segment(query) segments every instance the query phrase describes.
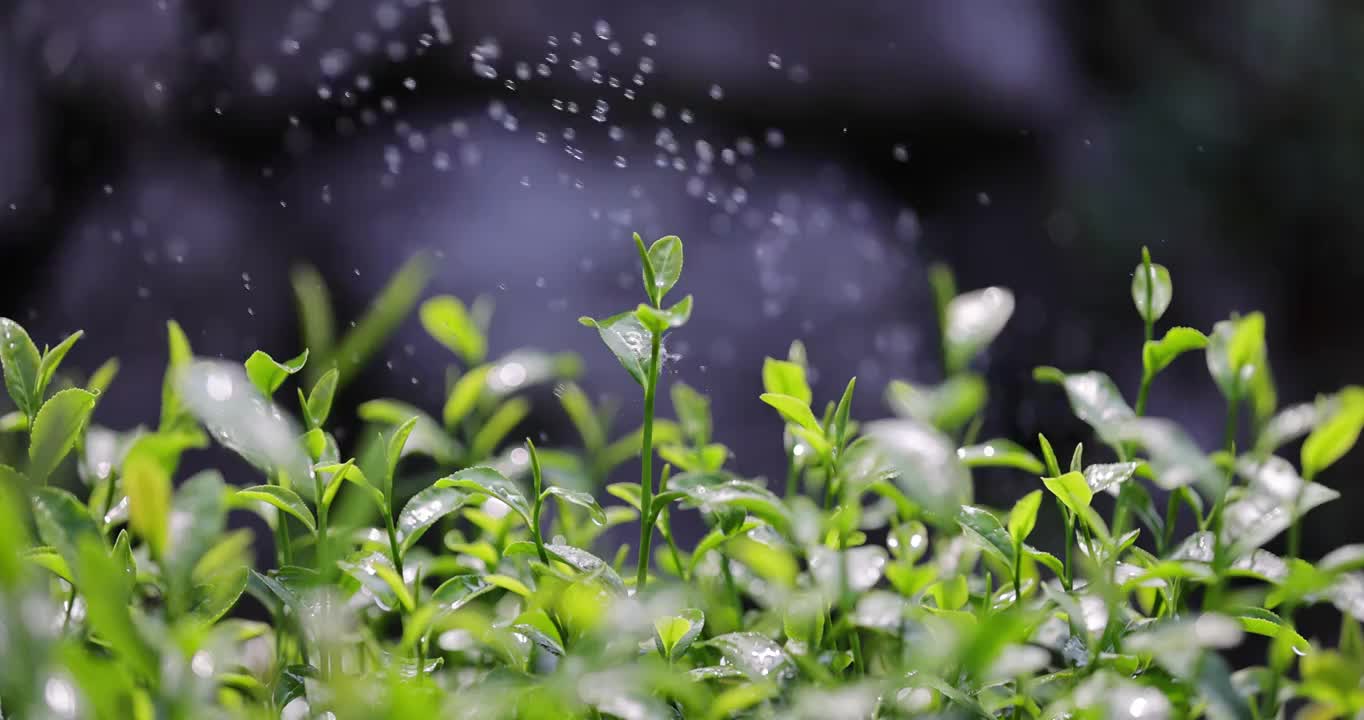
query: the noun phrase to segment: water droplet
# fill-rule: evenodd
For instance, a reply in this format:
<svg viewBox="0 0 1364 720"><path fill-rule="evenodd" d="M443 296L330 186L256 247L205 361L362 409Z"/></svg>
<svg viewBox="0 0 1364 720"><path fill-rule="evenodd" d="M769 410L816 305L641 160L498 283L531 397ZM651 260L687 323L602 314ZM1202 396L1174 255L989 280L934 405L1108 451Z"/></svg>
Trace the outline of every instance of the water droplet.
<svg viewBox="0 0 1364 720"><path fill-rule="evenodd" d="M642 41L645 46L652 47L656 46L657 42L657 38L655 34L651 32L646 32L642 37Z"/></svg>
<svg viewBox="0 0 1364 720"><path fill-rule="evenodd" d="M773 69L780 69L782 66L782 60L780 56L774 53L768 55L768 66Z"/></svg>
<svg viewBox="0 0 1364 720"><path fill-rule="evenodd" d="M908 162L909 158L909 151L906 145L902 143L894 145L892 149L892 155L895 160L902 163Z"/></svg>
<svg viewBox="0 0 1364 720"><path fill-rule="evenodd" d="M610 39L612 31L608 22L602 18L596 21L594 28L594 33L599 39L606 40Z"/></svg>

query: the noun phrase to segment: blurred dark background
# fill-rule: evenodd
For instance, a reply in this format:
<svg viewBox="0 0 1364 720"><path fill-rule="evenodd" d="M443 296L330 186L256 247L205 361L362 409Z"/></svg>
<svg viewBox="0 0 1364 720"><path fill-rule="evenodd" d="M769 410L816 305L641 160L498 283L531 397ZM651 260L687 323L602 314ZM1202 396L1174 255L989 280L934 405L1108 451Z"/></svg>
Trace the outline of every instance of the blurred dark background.
<svg viewBox="0 0 1364 720"><path fill-rule="evenodd" d="M688 252L682 288L698 296L695 321L670 339L669 373L713 394L719 437L736 450L738 471L780 477L780 423L758 400L760 360L801 337L809 345L821 403L859 375L858 416L885 415L880 390L890 378L935 382L940 372L924 267L937 259L952 264L964 289L999 283L1018 293L1018 313L981 366L991 379L992 407L984 434L1029 440L1042 428L1065 449L1089 436L1054 389L1031 382L1035 364L1108 371L1132 397L1140 368L1141 327L1127 291L1143 243L1174 273L1175 301L1164 322L1207 329L1233 311L1265 310L1281 402L1297 402L1364 378L1364 247L1357 239L1364 228L1364 10L1354 3L1301 0L1111 3L1076 0L579 2L387 0L12 0L0 10L0 313L23 321L41 344L79 327L88 331L68 361L87 371L114 354L124 368L96 420L118 428L155 420L164 355L164 320L177 317L201 353L242 359L257 346L285 358L299 348L287 273L295 262L315 263L330 282L342 320L356 316L390 273L419 248L434 251L434 291L495 298L494 353L524 344L583 353L589 391L621 395L627 422L640 413L635 388L575 317L633 307L639 294L629 233L682 235ZM364 377L347 391L343 418L363 399L394 395L438 411L445 353L411 321ZM1206 448L1219 443L1223 404L1199 357L1180 359L1154 387L1150 411L1186 422ZM1349 516L1363 498L1358 451L1323 478L1346 496L1315 511L1305 530L1308 557L1364 536ZM567 444L571 431L546 388L529 430ZM1015 473L977 481L982 501L1005 505L1031 483Z"/></svg>

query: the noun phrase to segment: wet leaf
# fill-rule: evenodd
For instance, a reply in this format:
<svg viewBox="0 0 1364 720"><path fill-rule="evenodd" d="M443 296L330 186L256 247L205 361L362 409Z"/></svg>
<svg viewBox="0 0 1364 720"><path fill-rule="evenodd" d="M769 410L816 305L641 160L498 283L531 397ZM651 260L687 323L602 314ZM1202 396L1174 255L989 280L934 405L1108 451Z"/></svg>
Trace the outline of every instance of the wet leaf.
<svg viewBox="0 0 1364 720"><path fill-rule="evenodd" d="M324 425L330 414L339 381L339 372L333 368L323 374L314 385L304 404L305 419L309 428L319 428Z"/></svg>
<svg viewBox="0 0 1364 720"><path fill-rule="evenodd" d="M777 643L765 636L755 632L736 632L718 636L706 642L706 645L719 651L727 663L737 668L751 680L771 680L782 682L793 678L796 673L795 666L782 648Z"/></svg>
<svg viewBox="0 0 1364 720"><path fill-rule="evenodd" d="M1171 302L1173 291L1170 274L1167 268L1162 265L1149 262L1149 255L1146 260L1135 268L1131 288L1131 296L1139 315L1148 323L1155 323L1165 314Z"/></svg>
<svg viewBox="0 0 1364 720"><path fill-rule="evenodd" d="M680 238L674 235L669 235L656 240L649 248L647 255L653 274L653 287L648 286L646 277L646 291L655 304L661 304L662 299L674 286L678 282L683 265L683 246Z"/></svg>
<svg viewBox="0 0 1364 720"><path fill-rule="evenodd" d="M963 367L982 349L994 340L1003 329L1012 315L1015 305L1014 295L1003 287L991 287L958 295L946 305L943 334L948 359L949 371Z"/></svg>
<svg viewBox="0 0 1364 720"><path fill-rule="evenodd" d="M590 493L571 490L557 486L552 486L545 489L543 494L547 497L554 496L569 504L582 508L587 511L592 521L599 525L604 525L606 521L606 514Z"/></svg>
<svg viewBox="0 0 1364 720"><path fill-rule="evenodd" d="M1008 567L1013 568L1015 557L1015 545L1010 533L993 513L979 507L967 505L962 507L956 520L969 537L981 548L997 557Z"/></svg>
<svg viewBox="0 0 1364 720"><path fill-rule="evenodd" d="M291 490L279 486L269 485L259 485L238 490L235 494L236 501L240 503L262 502L272 506L296 518L311 532L316 532L316 522L310 509L300 496Z"/></svg>
<svg viewBox="0 0 1364 720"><path fill-rule="evenodd" d="M398 516L396 524L401 551L405 554L422 536L427 530L442 518L464 506L468 499L468 491L451 487L441 487L433 485L420 491L410 499Z"/></svg>
<svg viewBox="0 0 1364 720"><path fill-rule="evenodd" d="M864 435L880 455L883 463L894 472L897 485L912 502L916 503L929 513L949 522L957 513L959 507L971 501L972 491L969 473L958 459L954 445L947 437L921 424L907 420L883 420L868 423L865 427Z"/></svg>
<svg viewBox="0 0 1364 720"><path fill-rule="evenodd" d="M666 659L675 660L683 656L703 630L705 622L703 611L693 608L683 609L678 615L662 617L654 621L655 636L654 640L659 653Z"/></svg>
<svg viewBox="0 0 1364 720"><path fill-rule="evenodd" d="M1125 462L1090 465L1084 469L1083 474L1090 491L1094 494L1101 492L1118 493L1118 486L1131 478L1140 466L1138 462Z"/></svg>
<svg viewBox="0 0 1364 720"><path fill-rule="evenodd" d="M1113 381L1105 373L1091 372L1076 374L1063 374L1053 368L1039 368L1034 374L1037 379L1062 384L1075 416L1090 425L1104 442L1113 445L1120 441L1117 435L1122 427L1136 416L1126 403Z"/></svg>
<svg viewBox="0 0 1364 720"><path fill-rule="evenodd" d="M57 393L45 402L37 412L31 428L29 450L29 477L38 483L45 483L50 475L73 448L88 422L96 401L96 396L88 391L72 388Z"/></svg>
<svg viewBox="0 0 1364 720"><path fill-rule="evenodd" d="M34 416L42 401L37 392L41 360L38 349L20 324L7 318L0 317L0 362L3 366L4 379L9 394L17 408L26 415Z"/></svg>
<svg viewBox="0 0 1364 720"><path fill-rule="evenodd" d="M647 369L649 364L653 334L640 323L633 312L627 312L599 320L584 316L579 318L579 322L583 325L596 328L603 342L615 356L622 366L641 387L645 386Z"/></svg>
<svg viewBox="0 0 1364 720"><path fill-rule="evenodd" d="M506 504L520 516L529 528L532 524L530 516L532 506L519 487L513 482L492 468L486 467L473 467L458 471L435 482L435 487L456 488L492 497Z"/></svg>

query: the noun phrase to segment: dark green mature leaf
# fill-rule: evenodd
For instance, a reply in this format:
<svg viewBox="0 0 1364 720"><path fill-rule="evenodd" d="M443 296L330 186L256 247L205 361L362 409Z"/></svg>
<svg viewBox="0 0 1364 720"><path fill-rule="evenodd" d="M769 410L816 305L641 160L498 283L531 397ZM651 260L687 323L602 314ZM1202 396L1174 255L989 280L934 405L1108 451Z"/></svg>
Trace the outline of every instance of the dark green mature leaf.
<svg viewBox="0 0 1364 720"><path fill-rule="evenodd" d="M1364 387L1350 387L1340 391L1338 408L1316 428L1304 441L1301 452L1303 472L1307 478L1314 478L1317 474L1337 461L1355 445L1364 426Z"/></svg>
<svg viewBox="0 0 1364 720"><path fill-rule="evenodd" d="M814 433L823 433L818 421L814 416L808 403L802 401L798 398L792 396L774 393L763 393L759 398L765 403L775 408L786 422L802 427Z"/></svg>
<svg viewBox="0 0 1364 720"><path fill-rule="evenodd" d="M30 433L29 458L29 475L35 482L44 483L51 473L74 447L85 427L95 406L96 396L85 390L71 388L57 393L45 402L37 412Z"/></svg>
<svg viewBox="0 0 1364 720"><path fill-rule="evenodd" d="M1090 425L1105 442L1111 445L1119 441L1116 436L1120 427L1136 416L1125 401L1113 381L1105 374L1098 372L1090 372L1075 374L1064 374L1053 368L1038 368L1034 374L1037 380L1061 384L1064 388L1075 416Z"/></svg>
<svg viewBox="0 0 1364 720"><path fill-rule="evenodd" d="M990 287L957 295L946 305L943 334L950 373L966 365L974 355L994 340L1003 329L1012 315L1015 305L1013 293L1003 287Z"/></svg>
<svg viewBox="0 0 1364 720"><path fill-rule="evenodd" d="M456 488L489 496L504 503L518 514L528 526L532 525L530 516L532 508L522 491L515 483L490 467L477 466L458 471L435 482L436 487Z"/></svg>
<svg viewBox="0 0 1364 720"><path fill-rule="evenodd" d="M1139 315L1150 324L1156 322L1165 314L1172 300L1173 290L1170 274L1167 268L1159 264L1149 263L1149 254L1144 263L1137 266L1134 272L1131 287L1131 296Z"/></svg>
<svg viewBox="0 0 1364 720"><path fill-rule="evenodd" d="M653 287L646 287L646 291L655 304L661 304L663 298L679 280L683 265L683 245L679 237L670 234L657 240L650 247L648 253L649 264L653 271Z"/></svg>
<svg viewBox="0 0 1364 720"><path fill-rule="evenodd" d="M398 516L396 526L399 536L400 548L404 553L414 545L428 529L442 518L464 506L468 499L469 493L459 488L432 486L420 491L410 499Z"/></svg>
<svg viewBox="0 0 1364 720"><path fill-rule="evenodd" d="M785 395L797 398L808 405L812 400L812 393L807 382L805 369L803 365L793 362L774 359L769 357L764 359L762 371L763 387L765 392Z"/></svg>
<svg viewBox="0 0 1364 720"><path fill-rule="evenodd" d="M574 568L581 573L600 579L607 587L618 595L624 595L626 591L623 581L612 567L602 559L583 549L560 543L550 543L545 545L545 549L550 555Z"/></svg>
<svg viewBox="0 0 1364 720"><path fill-rule="evenodd" d="M969 505L963 505L956 521L972 540L981 548L997 557L1010 568L1014 567L1015 555L1014 541L1009 532L994 514L983 508Z"/></svg>
<svg viewBox="0 0 1364 720"><path fill-rule="evenodd" d="M1158 341L1154 340L1146 342L1143 347L1143 363L1145 372L1152 377L1162 371L1180 355L1190 351L1204 349L1208 344L1208 338L1198 330L1186 327L1173 327L1168 330L1163 338Z"/></svg>
<svg viewBox="0 0 1364 720"><path fill-rule="evenodd" d="M921 424L908 420L883 420L867 423L864 434L880 456L880 462L895 473L896 483L908 498L940 521L950 523L957 513L959 507L971 501L972 489L969 473L959 460L953 443L945 436Z"/></svg>
<svg viewBox="0 0 1364 720"><path fill-rule="evenodd" d="M1044 470L1043 463L1024 447L1007 439L993 439L980 444L958 448L957 455L965 467L1009 467L1019 469L1031 474L1041 474Z"/></svg>
<svg viewBox="0 0 1364 720"><path fill-rule="evenodd" d="M311 532L316 532L316 521L311 510L300 496L291 490L279 486L269 485L260 485L237 490L234 496L236 502L246 504L257 502L263 502L298 519Z"/></svg>
<svg viewBox="0 0 1364 720"><path fill-rule="evenodd" d="M487 353L487 340L482 330L459 298L447 294L426 300L420 307L419 314L422 325L430 336L456 354L468 367L482 363Z"/></svg>
<svg viewBox="0 0 1364 720"><path fill-rule="evenodd" d="M41 359L38 349L20 324L7 318L0 317L0 356L6 387L16 406L26 415L31 416L37 413L42 398L37 397Z"/></svg>
<svg viewBox="0 0 1364 720"><path fill-rule="evenodd" d="M273 357L263 351L257 350L245 361L244 366L248 376L254 386L266 397L271 397L287 378L301 371L307 363L309 352L306 348L301 354L283 362L276 361Z"/></svg>
<svg viewBox="0 0 1364 720"><path fill-rule="evenodd" d="M646 376L650 358L653 335L639 320L633 312L625 312L600 320L584 316L578 319L581 324L597 329L602 340L633 379L642 387L646 384Z"/></svg>

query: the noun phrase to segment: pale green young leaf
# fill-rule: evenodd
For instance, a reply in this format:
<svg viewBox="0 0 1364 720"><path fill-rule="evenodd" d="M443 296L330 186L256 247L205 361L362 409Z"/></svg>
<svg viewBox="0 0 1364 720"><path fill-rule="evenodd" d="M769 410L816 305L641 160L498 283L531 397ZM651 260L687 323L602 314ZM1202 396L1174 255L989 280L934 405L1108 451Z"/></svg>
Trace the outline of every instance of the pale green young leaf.
<svg viewBox="0 0 1364 720"><path fill-rule="evenodd" d="M606 432L602 421L588 396L576 383L568 382L557 387L555 393L577 431L585 449L592 455L601 450L606 443ZM673 387L675 391L683 383L675 383ZM677 410L680 418L681 410Z"/></svg>
<svg viewBox="0 0 1364 720"><path fill-rule="evenodd" d="M543 491L542 495L547 498L553 496L569 504L582 508L587 511L591 520L598 525L606 525L606 514L590 493L572 490L557 486L550 486Z"/></svg>
<svg viewBox="0 0 1364 720"><path fill-rule="evenodd" d="M1075 514L1080 515L1089 507L1093 495L1083 472L1070 472L1057 477L1042 477L1043 482L1047 489Z"/></svg>
<svg viewBox="0 0 1364 720"><path fill-rule="evenodd" d="M69 336L56 346L46 350L42 355L38 371L37 384L35 390L35 400L39 401L43 399L47 388L61 363L71 348L83 335L83 331L77 331Z"/></svg>
<svg viewBox="0 0 1364 720"><path fill-rule="evenodd" d="M1145 262L1135 268L1131 285L1131 296L1139 315L1148 323L1155 323L1165 314L1172 300L1173 288L1170 273L1165 266L1149 262L1149 255L1145 255Z"/></svg>
<svg viewBox="0 0 1364 720"><path fill-rule="evenodd" d="M190 364L193 359L192 349L189 341L181 326L174 320L168 320L167 325L168 351L168 361L163 381L161 411L159 429L163 431L175 430L192 421L189 417L176 385L176 377L179 372Z"/></svg>
<svg viewBox="0 0 1364 720"><path fill-rule="evenodd" d="M1007 530L1016 547L1023 543L1032 532L1036 523L1036 517L1039 510L1042 496L1042 490L1034 490L1023 497L1013 507L1008 518Z"/></svg>
<svg viewBox="0 0 1364 720"><path fill-rule="evenodd" d="M703 446L709 442L712 431L710 399L681 381L672 383L670 391L673 408L684 435L690 443L696 446Z"/></svg>
<svg viewBox="0 0 1364 720"><path fill-rule="evenodd" d="M1013 293L1003 287L990 287L955 296L946 306L943 332L949 375L964 368L977 353L993 341L1003 329L1012 315L1015 305Z"/></svg>
<svg viewBox="0 0 1364 720"><path fill-rule="evenodd" d="M704 614L700 609L688 608L683 610L677 615L658 618L654 623L656 648L664 659L675 660L683 656L705 627Z"/></svg>
<svg viewBox="0 0 1364 720"><path fill-rule="evenodd" d="M1146 342L1143 347L1143 363L1145 372L1153 377L1167 367L1176 357L1187 352L1207 348L1208 338L1198 330L1186 327L1173 327L1168 330L1163 338Z"/></svg>
<svg viewBox="0 0 1364 720"><path fill-rule="evenodd" d="M597 329L602 340L633 379L642 387L646 384L646 377L654 334L642 324L633 312L626 312L600 320L584 316L578 319L581 324Z"/></svg>
<svg viewBox="0 0 1364 720"><path fill-rule="evenodd" d="M315 364L309 367L309 378L316 379L318 370L334 368L335 323L330 296L325 282L318 271L311 264L294 267L290 276L304 346L314 355Z"/></svg>
<svg viewBox="0 0 1364 720"><path fill-rule="evenodd" d="M985 404L988 392L985 382L980 376L969 373L958 373L937 386L918 386L899 380L893 380L886 386L886 398L891 410L901 417L911 418L930 425L943 432L954 433L978 414Z"/></svg>
<svg viewBox="0 0 1364 720"><path fill-rule="evenodd" d="M86 385L86 389L99 395L103 395L118 375L120 368L120 364L117 358L110 358L100 365L91 375Z"/></svg>
<svg viewBox="0 0 1364 720"><path fill-rule="evenodd" d="M340 371L339 383L342 387L351 380L387 340L417 303L431 275L431 264L425 255L417 254L398 270L374 299L365 313L340 340L330 361Z"/></svg>
<svg viewBox="0 0 1364 720"><path fill-rule="evenodd" d="M653 304L658 305L660 297L656 275L648 249L639 233L633 233L633 239L641 264L643 286L647 296Z"/></svg>
<svg viewBox="0 0 1364 720"><path fill-rule="evenodd" d="M468 367L482 363L487 353L487 343L483 331L475 321L462 301L455 296L443 295L429 299L422 303L419 312L421 323L429 335L456 354Z"/></svg>
<svg viewBox="0 0 1364 720"><path fill-rule="evenodd" d="M793 396L775 393L764 393L759 397L765 403L775 408L785 421L815 433L822 433L823 431L807 403Z"/></svg>
<svg viewBox="0 0 1364 720"><path fill-rule="evenodd" d="M808 385L804 366L795 362L779 360L769 357L764 360L762 371L763 387L766 392L788 395L799 399L808 404L812 401L812 392Z"/></svg>
<svg viewBox="0 0 1364 720"><path fill-rule="evenodd" d="M381 425L398 426L415 417L417 422L404 447L405 453L429 456L441 465L455 465L464 450L455 439L445 432L441 424L417 407L400 401L385 398L364 402L357 409L357 414L363 420Z"/></svg>
<svg viewBox="0 0 1364 720"><path fill-rule="evenodd" d="M908 499L929 513L929 518L941 524L952 524L961 506L971 502L972 492L970 474L957 457L955 445L949 438L927 426L910 420L882 420L866 423L864 435L880 457L880 463L894 472L896 484Z"/></svg>
<svg viewBox="0 0 1364 720"><path fill-rule="evenodd" d="M30 429L29 464L28 476L38 483L46 483L48 477L74 447L88 422L96 401L96 395L85 390L71 388L57 393L40 406Z"/></svg>
<svg viewBox="0 0 1364 720"><path fill-rule="evenodd" d="M1044 464L1025 448L1012 441L1004 439L994 439L978 444L959 448L956 453L962 464L968 467L1009 467L1019 469L1031 474L1041 474L1044 470Z"/></svg>
<svg viewBox="0 0 1364 720"><path fill-rule="evenodd" d="M244 363L245 370L253 385L266 397L271 397L288 377L301 371L306 364L309 354L307 348L299 355L283 362L276 361L272 356L258 349Z"/></svg>
<svg viewBox="0 0 1364 720"><path fill-rule="evenodd" d="M661 304L664 297L679 280L683 265L683 246L680 238L674 235L669 235L656 240L648 249L648 259L654 275L652 288L646 288L656 304Z"/></svg>
<svg viewBox="0 0 1364 720"><path fill-rule="evenodd" d="M325 424L330 414L339 380L339 373L335 368L331 368L318 378L307 398L303 407L307 425L311 428L320 428Z"/></svg>
<svg viewBox="0 0 1364 720"><path fill-rule="evenodd" d="M480 461L491 456L502 442L525 418L530 413L530 401L522 397L514 397L505 401L492 412L475 434L470 445L470 454L475 461Z"/></svg>
<svg viewBox="0 0 1364 720"><path fill-rule="evenodd" d="M973 541L984 550L996 556L1008 567L1013 568L1015 559L1015 548L1014 539L1010 533L994 514L983 508L963 504L956 520L960 526Z"/></svg>
<svg viewBox="0 0 1364 720"><path fill-rule="evenodd" d="M294 491L275 485L259 485L238 490L234 495L234 502L248 505L253 502L263 502L298 519L311 532L316 532L316 521L310 508Z"/></svg>
<svg viewBox="0 0 1364 720"><path fill-rule="evenodd" d="M471 369L458 379L452 388L443 408L442 419L444 426L448 429L453 429L473 410L485 389L491 365L482 365Z"/></svg>
<svg viewBox="0 0 1364 720"><path fill-rule="evenodd" d="M1355 445L1364 426L1364 388L1353 386L1340 391L1337 409L1310 433L1302 445L1301 460L1304 475L1311 479L1345 455Z"/></svg>

